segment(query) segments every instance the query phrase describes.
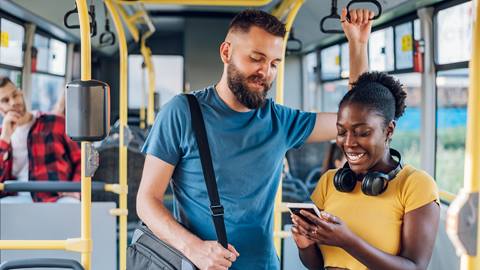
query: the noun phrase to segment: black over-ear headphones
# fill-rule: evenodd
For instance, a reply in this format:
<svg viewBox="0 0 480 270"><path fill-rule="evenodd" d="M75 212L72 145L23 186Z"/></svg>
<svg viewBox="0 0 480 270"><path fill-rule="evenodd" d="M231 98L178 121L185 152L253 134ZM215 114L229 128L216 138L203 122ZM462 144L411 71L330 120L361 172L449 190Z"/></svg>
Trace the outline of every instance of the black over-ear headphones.
<svg viewBox="0 0 480 270"><path fill-rule="evenodd" d="M398 158L398 163L396 167L391 171L387 174L380 172L375 171L369 172L363 177L362 182L361 188L363 193L370 196L375 196L379 195L385 191L388 185L388 181L392 180L401 170L403 166L400 153L394 149L390 149L390 155ZM341 192L351 192L355 188L357 181L358 177L350 168L348 162L346 162L343 168L339 169L334 176L334 185L337 190Z"/></svg>

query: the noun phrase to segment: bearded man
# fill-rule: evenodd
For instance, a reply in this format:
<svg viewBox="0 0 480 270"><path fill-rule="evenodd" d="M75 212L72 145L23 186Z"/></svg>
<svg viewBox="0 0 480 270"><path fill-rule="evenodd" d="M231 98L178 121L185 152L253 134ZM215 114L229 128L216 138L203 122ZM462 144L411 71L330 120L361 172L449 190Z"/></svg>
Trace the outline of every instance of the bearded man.
<svg viewBox="0 0 480 270"><path fill-rule="evenodd" d="M279 261L273 246L273 213L275 196L278 186L285 154L289 149L298 147L305 143L330 140L336 136L336 113L314 113L304 112L279 105L267 97L283 57L282 43L286 30L284 24L270 14L256 10L246 10L241 12L231 21L225 41L220 45L220 57L225 66L219 83L194 93L200 104L204 119L220 198L224 208L225 226L230 245L225 249L215 241L216 235L209 208L209 201L199 156L199 152L192 128L187 98L182 95L174 97L159 113L143 148L146 157L143 174L137 197L137 211L139 216L155 235L183 253L200 269L279 269ZM367 70L367 42L371 27L368 11L353 12L351 22L343 22L344 29L350 42L351 81L355 81L360 73ZM164 207L163 197L171 178L174 195L174 216ZM362 21L357 21L357 15L362 17Z"/></svg>
<svg viewBox="0 0 480 270"><path fill-rule="evenodd" d="M65 119L60 116L27 111L23 92L15 86L9 78L0 76L0 113L3 118L2 127L0 131L0 183L8 180L25 181L80 181L81 165L81 154L79 146L65 134ZM26 192L20 192L16 194L9 194L0 191L0 202L78 202L80 193Z"/></svg>

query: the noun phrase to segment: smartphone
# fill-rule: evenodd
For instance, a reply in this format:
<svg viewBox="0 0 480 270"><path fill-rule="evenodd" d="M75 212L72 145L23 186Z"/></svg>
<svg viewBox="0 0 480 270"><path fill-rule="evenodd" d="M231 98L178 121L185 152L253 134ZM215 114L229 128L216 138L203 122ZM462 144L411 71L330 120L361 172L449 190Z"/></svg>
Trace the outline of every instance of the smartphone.
<svg viewBox="0 0 480 270"><path fill-rule="evenodd" d="M300 217L306 222L310 224L315 225L310 220L310 219L304 216L299 212L302 210L307 211L321 218L320 214L320 210L317 208L315 204L311 203L286 203L287 208L289 209L291 213L296 215Z"/></svg>

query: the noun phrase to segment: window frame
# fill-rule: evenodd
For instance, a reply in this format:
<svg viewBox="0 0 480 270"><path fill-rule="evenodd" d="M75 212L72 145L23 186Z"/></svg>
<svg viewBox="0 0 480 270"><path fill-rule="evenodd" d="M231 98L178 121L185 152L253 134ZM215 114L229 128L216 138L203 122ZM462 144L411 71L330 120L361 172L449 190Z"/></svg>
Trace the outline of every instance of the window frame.
<svg viewBox="0 0 480 270"><path fill-rule="evenodd" d="M446 71L450 70L457 69L469 68L469 61L465 61L455 62L444 64L439 64L438 61L439 46L438 45L438 14L439 12L449 8L469 2L474 2L471 0L453 0L449 1L443 2L434 6L433 17L433 32L434 38L433 36L434 48L434 59L436 78L438 71Z"/></svg>
<svg viewBox="0 0 480 270"><path fill-rule="evenodd" d="M433 6L434 7L433 16L433 33L434 53L433 60L435 68L435 115L436 113L435 122L435 147L435 151L434 155L435 159L434 174L435 179L437 179L437 169L438 139L438 107L438 93L439 89L437 81L438 75L439 73L446 72L453 70L462 69L469 69L469 61L463 61L455 62L444 64L439 64L438 61L439 46L438 41L438 25L437 21L439 12L446 9L469 2L474 2L471 0L453 0L451 1L443 2ZM467 104L467 114L468 112L468 102ZM451 190L445 190L448 192L452 192ZM448 204L449 202L442 201Z"/></svg>
<svg viewBox="0 0 480 270"><path fill-rule="evenodd" d="M395 50L397 49L397 45L395 41L396 38L395 27L404 23L411 22L411 29L414 41L416 39L415 34L414 21L420 17L414 12L413 13L409 13L379 25L372 28L372 33L376 31L382 30L392 26L393 30L393 45L394 53L393 51L394 61L393 65L394 69L390 71L384 71L389 74L393 74L409 73L414 72L413 63L411 68L396 69L396 55ZM342 38L330 43L317 47L316 49L321 57L321 50L337 45L341 46L341 45L348 42L347 37L342 37ZM331 82L340 80L349 79L341 76L343 70L340 64L340 75L338 78L330 79L325 79L325 80L321 78L321 72L319 72L319 79L320 84L327 82ZM319 69L321 70L322 61L320 56L319 61ZM412 50L412 62L413 60L413 55L415 52L415 47ZM340 61L341 63L342 56L341 49L340 52ZM368 50L367 51L368 57L370 57ZM463 0L461 1L467 1Z"/></svg>
<svg viewBox="0 0 480 270"><path fill-rule="evenodd" d="M22 58L24 58L25 50L25 35L26 33L25 22L4 12L0 9L0 29L1 27L1 20L2 18L10 21L20 26L24 29L24 39L22 42ZM24 59L22 59L21 63L22 63L20 67L10 65L6 64L0 63L0 67L6 69L17 70L22 71L24 66Z"/></svg>
<svg viewBox="0 0 480 270"><path fill-rule="evenodd" d="M68 42L55 36L48 33L41 29L37 28L35 31L34 35L39 35L43 37L48 39L48 51L50 51L50 40L54 39L61 42L65 43L66 47L65 59L64 74L62 75L57 74L46 71L41 71L37 69L32 75L38 73L38 74L47 75L66 78L67 69L68 61Z"/></svg>

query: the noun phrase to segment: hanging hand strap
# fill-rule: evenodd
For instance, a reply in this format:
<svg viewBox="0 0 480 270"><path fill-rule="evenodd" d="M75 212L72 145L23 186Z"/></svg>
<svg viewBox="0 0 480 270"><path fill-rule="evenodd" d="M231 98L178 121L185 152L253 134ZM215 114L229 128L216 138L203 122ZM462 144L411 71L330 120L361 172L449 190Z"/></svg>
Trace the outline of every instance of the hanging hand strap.
<svg viewBox="0 0 480 270"><path fill-rule="evenodd" d="M228 244L224 220L224 209L220 202L215 175L213 168L211 156L202 113L198 101L194 95L186 94L189 104L192 122L192 125L199 149L200 157L208 194L210 201L210 208L216 232L218 241L224 248L227 248Z"/></svg>

